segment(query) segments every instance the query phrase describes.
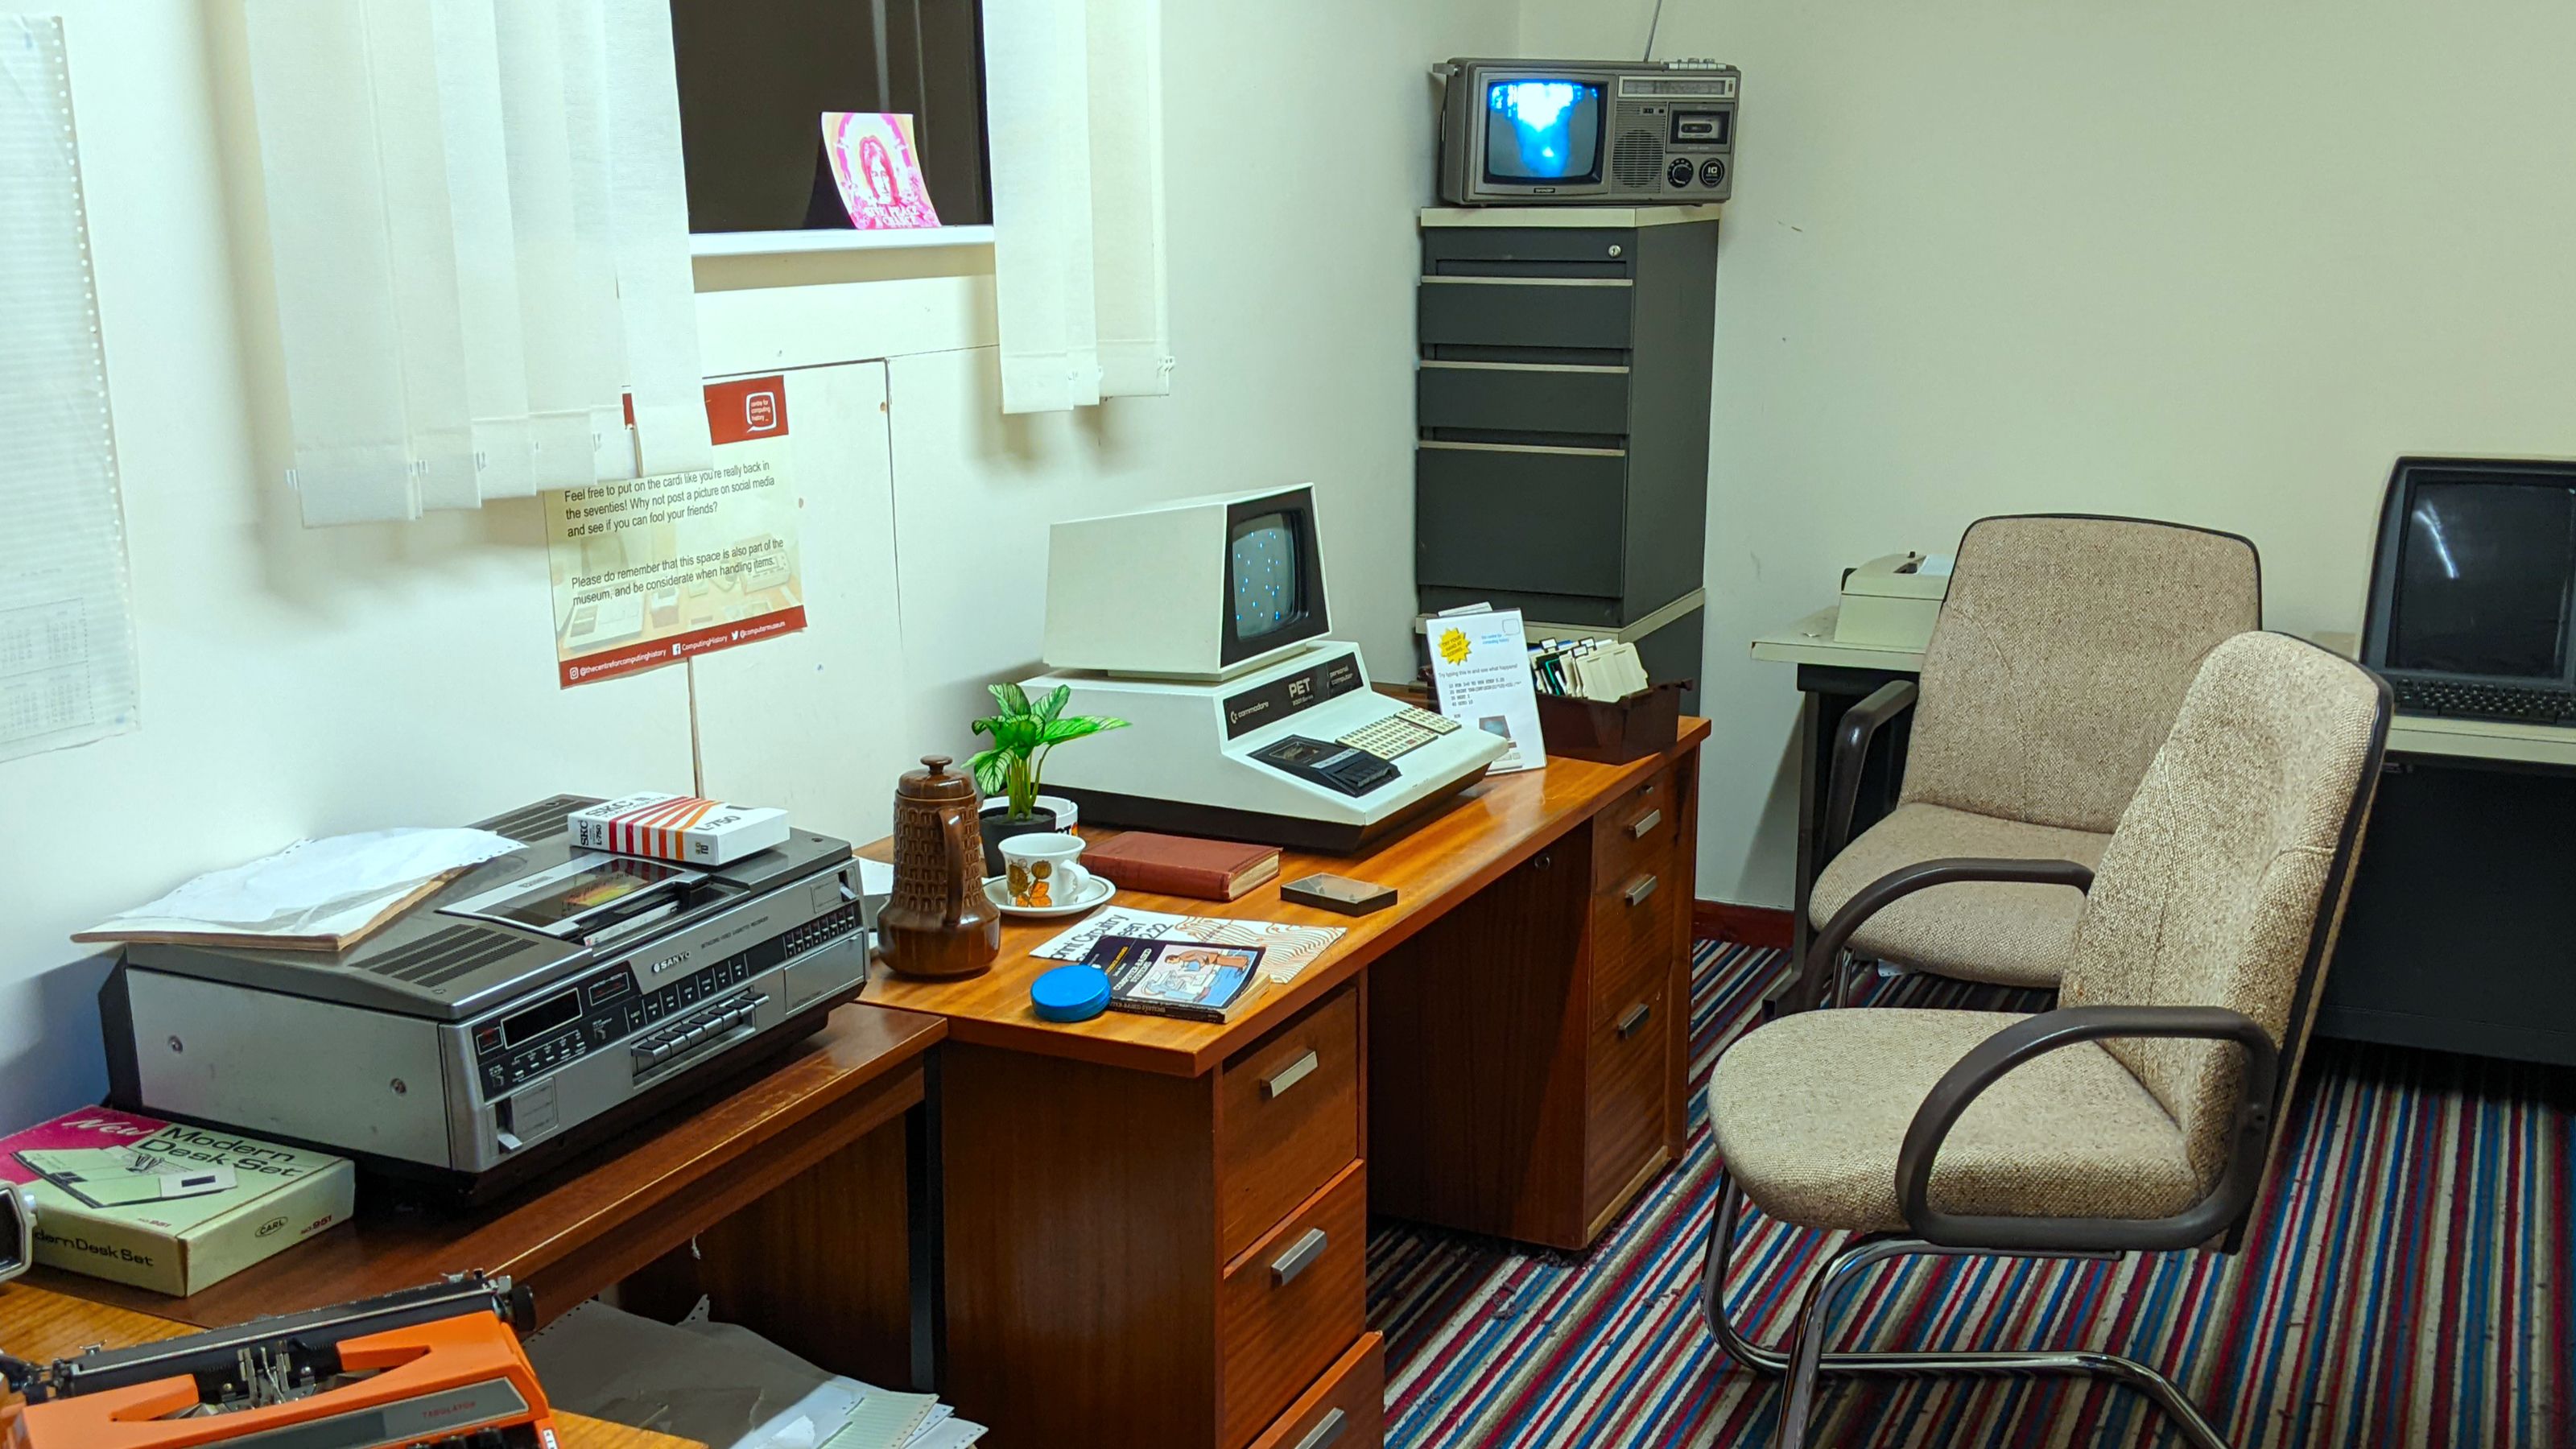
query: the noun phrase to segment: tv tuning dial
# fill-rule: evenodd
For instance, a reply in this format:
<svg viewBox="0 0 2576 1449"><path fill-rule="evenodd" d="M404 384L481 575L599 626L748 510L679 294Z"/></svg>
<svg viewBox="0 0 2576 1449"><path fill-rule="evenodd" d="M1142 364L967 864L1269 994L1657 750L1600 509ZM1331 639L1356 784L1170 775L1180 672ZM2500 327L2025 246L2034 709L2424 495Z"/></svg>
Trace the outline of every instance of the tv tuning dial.
<svg viewBox="0 0 2576 1449"><path fill-rule="evenodd" d="M1693 178L1695 169L1691 161L1685 158L1675 158L1668 167L1668 180L1671 186L1678 188L1690 185Z"/></svg>

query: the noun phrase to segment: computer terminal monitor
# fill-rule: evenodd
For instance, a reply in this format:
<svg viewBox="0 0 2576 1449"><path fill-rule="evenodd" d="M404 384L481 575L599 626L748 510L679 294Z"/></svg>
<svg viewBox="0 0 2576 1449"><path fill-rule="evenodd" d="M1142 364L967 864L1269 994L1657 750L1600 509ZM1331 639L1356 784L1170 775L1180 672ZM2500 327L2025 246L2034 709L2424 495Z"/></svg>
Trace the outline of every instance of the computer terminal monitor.
<svg viewBox="0 0 2576 1449"><path fill-rule="evenodd" d="M1051 529L1043 658L1051 668L1169 679L1223 679L1301 651L1328 632L1329 618L1312 485L1189 499L1122 514L1060 522Z"/></svg>
<svg viewBox="0 0 2576 1449"><path fill-rule="evenodd" d="M2576 683L2576 462L2407 458L2396 464L2384 504L2364 633L2363 662L2389 676L2403 708L2413 700L2490 698L2517 705L2437 711L2542 719L2551 707L2528 702L2536 694L2558 699Z"/></svg>

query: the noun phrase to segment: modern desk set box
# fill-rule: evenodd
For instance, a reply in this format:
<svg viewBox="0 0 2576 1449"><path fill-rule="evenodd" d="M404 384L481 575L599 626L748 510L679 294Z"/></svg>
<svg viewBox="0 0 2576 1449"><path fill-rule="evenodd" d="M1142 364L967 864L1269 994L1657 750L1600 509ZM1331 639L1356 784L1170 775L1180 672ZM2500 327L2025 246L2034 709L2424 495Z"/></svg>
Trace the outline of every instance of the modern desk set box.
<svg viewBox="0 0 2576 1449"><path fill-rule="evenodd" d="M355 1173L350 1159L102 1107L80 1109L0 1140L0 1180L30 1184L37 1211L35 1258L39 1263L176 1296L189 1295L347 1219L353 1209Z"/></svg>

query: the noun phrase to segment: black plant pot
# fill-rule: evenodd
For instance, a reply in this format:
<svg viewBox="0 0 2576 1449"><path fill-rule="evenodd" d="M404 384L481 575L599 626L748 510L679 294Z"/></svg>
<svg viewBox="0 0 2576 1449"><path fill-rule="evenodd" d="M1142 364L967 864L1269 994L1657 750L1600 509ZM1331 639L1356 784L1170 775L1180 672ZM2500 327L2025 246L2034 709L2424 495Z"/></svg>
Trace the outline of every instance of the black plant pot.
<svg viewBox="0 0 2576 1449"><path fill-rule="evenodd" d="M1007 865L999 849L1004 841L1025 834L1048 833L1071 828L1074 820L1068 803L1053 797L1039 796L1034 814L1024 819L1010 819L1007 799L988 801L979 817L987 877L1004 874Z"/></svg>

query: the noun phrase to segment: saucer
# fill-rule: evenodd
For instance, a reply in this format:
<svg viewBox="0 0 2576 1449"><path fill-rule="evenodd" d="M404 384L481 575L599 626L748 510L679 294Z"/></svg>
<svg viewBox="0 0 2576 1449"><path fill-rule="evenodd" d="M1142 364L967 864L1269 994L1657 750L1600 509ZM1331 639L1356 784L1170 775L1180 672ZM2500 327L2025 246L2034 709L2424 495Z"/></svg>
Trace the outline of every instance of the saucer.
<svg viewBox="0 0 2576 1449"><path fill-rule="evenodd" d="M1007 876L989 876L983 883L988 900L1010 917L1049 919L1078 915L1104 903L1116 894L1115 884L1104 877L1095 874L1090 877L1089 888L1076 898L1055 905L1040 907L1014 905L1010 901L1006 886Z"/></svg>

